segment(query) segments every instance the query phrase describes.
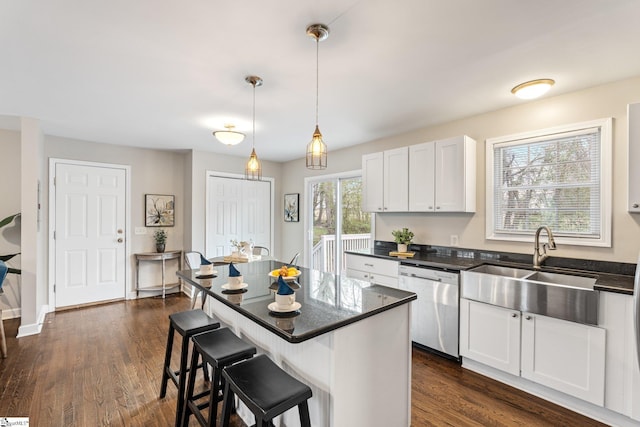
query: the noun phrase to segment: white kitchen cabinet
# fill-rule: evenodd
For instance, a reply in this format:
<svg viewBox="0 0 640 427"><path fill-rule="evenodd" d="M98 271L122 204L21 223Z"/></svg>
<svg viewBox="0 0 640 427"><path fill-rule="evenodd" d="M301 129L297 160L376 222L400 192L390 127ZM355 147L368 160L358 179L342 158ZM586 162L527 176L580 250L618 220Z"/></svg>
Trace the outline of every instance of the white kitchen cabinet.
<svg viewBox="0 0 640 427"><path fill-rule="evenodd" d="M476 198L476 141L466 136L457 137L420 144L409 147L409 211L420 212L475 212Z"/></svg>
<svg viewBox="0 0 640 427"><path fill-rule="evenodd" d="M384 207L383 191L384 185L384 174L383 169L384 159L383 152L367 154L362 156L362 210L366 212L382 212Z"/></svg>
<svg viewBox="0 0 640 427"><path fill-rule="evenodd" d="M346 264L346 276L378 284L391 287L398 288L398 261L387 260L363 255L345 254Z"/></svg>
<svg viewBox="0 0 640 427"><path fill-rule="evenodd" d="M418 212L435 212L435 152L436 142L428 142L409 147L409 211Z"/></svg>
<svg viewBox="0 0 640 427"><path fill-rule="evenodd" d="M640 122L640 103L628 104L628 212L640 212Z"/></svg>
<svg viewBox="0 0 640 427"><path fill-rule="evenodd" d="M408 147L402 147L397 149L389 150L383 152L364 155L362 161L363 195L362 206L363 211L374 212L400 212L408 210Z"/></svg>
<svg viewBox="0 0 640 427"><path fill-rule="evenodd" d="M460 299L460 355L514 375L520 375L520 311L508 309L465 299Z"/></svg>
<svg viewBox="0 0 640 427"><path fill-rule="evenodd" d="M533 314L522 313L521 372L522 377L600 406L604 406L605 376L605 329Z"/></svg>
<svg viewBox="0 0 640 427"><path fill-rule="evenodd" d="M640 422L640 368L637 363L635 351L635 341L633 323L633 306L632 295L627 295L601 291L599 305L599 326L607 330L605 368L605 407Z"/></svg>
<svg viewBox="0 0 640 427"><path fill-rule="evenodd" d="M462 356L492 367L527 379L600 406L604 405L605 375L605 329L494 306L465 299L461 299L460 349Z"/></svg>

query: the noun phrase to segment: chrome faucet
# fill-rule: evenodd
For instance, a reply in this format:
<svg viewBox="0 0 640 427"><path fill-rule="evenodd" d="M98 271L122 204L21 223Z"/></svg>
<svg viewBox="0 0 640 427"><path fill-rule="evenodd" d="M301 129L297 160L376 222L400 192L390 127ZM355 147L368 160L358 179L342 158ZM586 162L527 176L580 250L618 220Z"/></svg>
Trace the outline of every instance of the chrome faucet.
<svg viewBox="0 0 640 427"><path fill-rule="evenodd" d="M548 226L541 226L536 230L534 243L533 266L536 269L540 269L542 264L549 256L546 251L547 249L554 250L556 249L556 245L554 239L553 234L551 230ZM540 235L542 230L546 231L548 238L548 243L542 244L542 254L540 251L540 241L539 243Z"/></svg>

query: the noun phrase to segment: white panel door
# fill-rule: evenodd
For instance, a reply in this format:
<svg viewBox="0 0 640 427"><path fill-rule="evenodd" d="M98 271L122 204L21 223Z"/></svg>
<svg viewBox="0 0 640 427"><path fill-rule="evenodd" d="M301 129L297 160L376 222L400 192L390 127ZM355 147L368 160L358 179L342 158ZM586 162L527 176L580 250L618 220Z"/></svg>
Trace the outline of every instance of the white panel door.
<svg viewBox="0 0 640 427"><path fill-rule="evenodd" d="M208 192L207 197L205 255L210 258L228 255L232 252L231 240L244 241L253 241L255 245L264 246L272 250L271 233L271 218L273 210L271 203L271 181L248 181L243 179L215 176L209 176L207 184Z"/></svg>
<svg viewBox="0 0 640 427"><path fill-rule="evenodd" d="M270 182L266 181L243 181L242 204L242 232L243 240L251 239L255 245L266 247L273 250L270 239L271 215Z"/></svg>
<svg viewBox="0 0 640 427"><path fill-rule="evenodd" d="M126 170L117 168L58 163L55 172L55 307L61 307L125 298L125 253L124 233L126 210Z"/></svg>
<svg viewBox="0 0 640 427"><path fill-rule="evenodd" d="M231 246L230 241L233 239L238 241L242 240L241 220L242 180L215 176L208 177L208 190L209 188L207 211L207 217L206 256L211 257L229 255L231 252Z"/></svg>

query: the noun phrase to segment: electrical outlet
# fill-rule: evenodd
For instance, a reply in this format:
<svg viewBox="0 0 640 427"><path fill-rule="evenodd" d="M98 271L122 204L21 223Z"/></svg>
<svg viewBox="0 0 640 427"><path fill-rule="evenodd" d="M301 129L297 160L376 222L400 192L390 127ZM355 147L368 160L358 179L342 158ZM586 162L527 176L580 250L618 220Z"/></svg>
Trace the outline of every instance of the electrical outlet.
<svg viewBox="0 0 640 427"><path fill-rule="evenodd" d="M135 227L135 231L134 229L135 235L145 235L147 234L147 230L146 227Z"/></svg>
<svg viewBox="0 0 640 427"><path fill-rule="evenodd" d="M453 246L458 246L459 242L458 235L451 235L450 238L450 245Z"/></svg>

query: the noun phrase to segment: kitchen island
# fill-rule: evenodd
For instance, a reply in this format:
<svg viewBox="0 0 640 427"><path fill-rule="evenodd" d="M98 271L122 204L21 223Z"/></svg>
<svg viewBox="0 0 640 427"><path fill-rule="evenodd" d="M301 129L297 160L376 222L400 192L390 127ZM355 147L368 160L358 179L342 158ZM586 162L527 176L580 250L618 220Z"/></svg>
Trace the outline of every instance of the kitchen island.
<svg viewBox="0 0 640 427"><path fill-rule="evenodd" d="M228 266L217 266L217 277L198 279L198 270L183 270L177 274L191 285L206 292L208 296L205 311L218 318L242 338L255 345L260 353L265 353L287 372L310 386L313 392L309 405L312 426L408 426L410 422L411 355L410 326L410 301L416 299L416 294L338 275L302 268L295 300L302 305L295 313L272 313L267 306L273 302L276 284L268 273L284 264L276 261L262 261L236 265L248 287L239 291L229 291L222 288L227 283ZM284 413L279 425L294 426L300 425L296 409ZM237 412L250 426L254 419L243 407Z"/></svg>

